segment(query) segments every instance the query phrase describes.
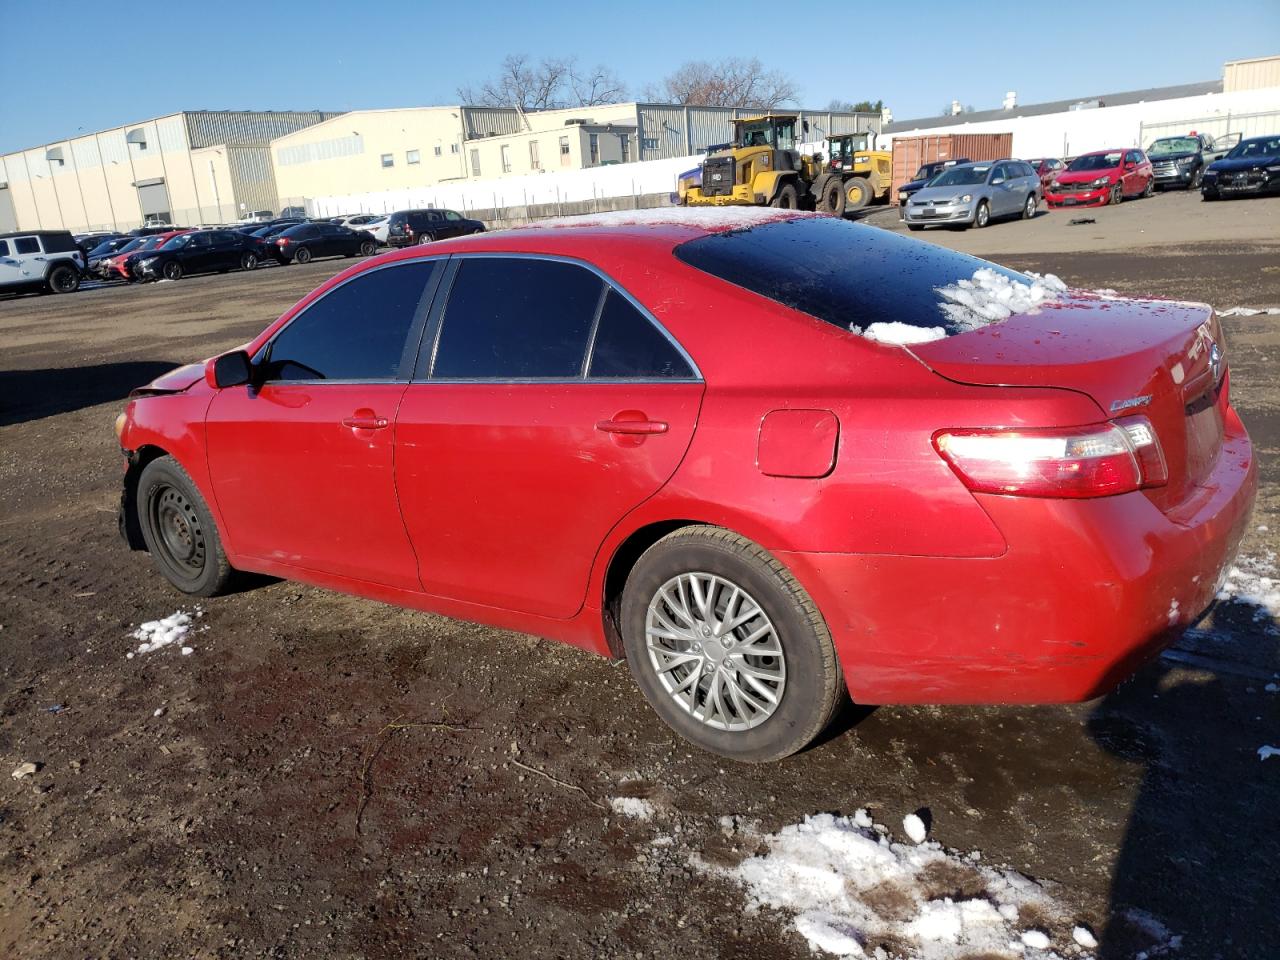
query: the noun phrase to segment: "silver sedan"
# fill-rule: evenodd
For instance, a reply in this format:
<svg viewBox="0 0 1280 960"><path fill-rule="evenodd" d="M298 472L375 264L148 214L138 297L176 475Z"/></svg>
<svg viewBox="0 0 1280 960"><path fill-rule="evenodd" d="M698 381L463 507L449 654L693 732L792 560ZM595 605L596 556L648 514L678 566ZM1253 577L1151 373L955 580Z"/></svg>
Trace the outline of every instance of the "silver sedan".
<svg viewBox="0 0 1280 960"><path fill-rule="evenodd" d="M957 165L941 173L911 197L906 206L904 219L911 230L920 230L931 224L985 227L992 219L1015 216L1025 219L1032 218L1042 197L1042 186L1039 177L1028 163L1018 160L1001 160Z"/></svg>

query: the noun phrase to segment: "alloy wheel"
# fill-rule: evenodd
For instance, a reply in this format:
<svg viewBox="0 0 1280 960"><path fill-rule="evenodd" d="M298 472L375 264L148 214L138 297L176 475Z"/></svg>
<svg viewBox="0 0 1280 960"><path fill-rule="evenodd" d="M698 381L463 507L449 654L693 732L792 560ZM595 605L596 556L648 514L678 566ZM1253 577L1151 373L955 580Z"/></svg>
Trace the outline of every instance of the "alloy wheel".
<svg viewBox="0 0 1280 960"><path fill-rule="evenodd" d="M786 658L774 625L759 603L743 588L724 577L704 572L687 572L670 579L657 590L646 610L645 640L649 661L661 686L677 705L706 726L728 731L748 730L767 721L779 707L786 685Z"/></svg>

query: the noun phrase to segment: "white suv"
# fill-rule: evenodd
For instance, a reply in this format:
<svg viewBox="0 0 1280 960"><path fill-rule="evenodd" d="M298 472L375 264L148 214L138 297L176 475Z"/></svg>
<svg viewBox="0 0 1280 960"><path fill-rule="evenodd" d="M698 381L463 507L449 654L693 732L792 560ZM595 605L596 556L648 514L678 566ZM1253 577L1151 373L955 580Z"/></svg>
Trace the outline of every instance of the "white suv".
<svg viewBox="0 0 1280 960"><path fill-rule="evenodd" d="M69 293L78 290L84 266L84 257L69 231L29 231L25 232L0 233L0 293L12 293L35 290L57 293Z"/></svg>

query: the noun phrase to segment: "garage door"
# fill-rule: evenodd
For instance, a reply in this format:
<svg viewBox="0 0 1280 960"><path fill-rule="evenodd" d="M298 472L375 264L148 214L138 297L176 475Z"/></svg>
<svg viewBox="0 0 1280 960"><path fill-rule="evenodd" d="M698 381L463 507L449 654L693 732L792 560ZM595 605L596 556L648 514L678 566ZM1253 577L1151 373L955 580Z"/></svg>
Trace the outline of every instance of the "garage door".
<svg viewBox="0 0 1280 960"><path fill-rule="evenodd" d="M6 186L0 186L0 233L18 230L15 211L10 189Z"/></svg>
<svg viewBox="0 0 1280 960"><path fill-rule="evenodd" d="M171 223L171 208L166 186L163 179L140 181L136 184L141 211L145 222L164 223Z"/></svg>

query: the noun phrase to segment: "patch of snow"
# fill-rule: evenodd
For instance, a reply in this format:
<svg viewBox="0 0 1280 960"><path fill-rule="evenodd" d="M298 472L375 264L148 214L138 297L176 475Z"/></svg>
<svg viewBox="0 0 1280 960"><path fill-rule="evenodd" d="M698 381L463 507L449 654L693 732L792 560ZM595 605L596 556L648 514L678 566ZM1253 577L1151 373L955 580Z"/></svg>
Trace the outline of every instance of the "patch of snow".
<svg viewBox="0 0 1280 960"><path fill-rule="evenodd" d="M644 821L650 820L653 816L655 811L653 804L646 799L631 797L616 797L610 799L610 805L614 813Z"/></svg>
<svg viewBox="0 0 1280 960"><path fill-rule="evenodd" d="M1280 685L1273 683L1269 683L1264 686L1264 691L1268 693L1275 693L1280 692Z"/></svg>
<svg viewBox="0 0 1280 960"><path fill-rule="evenodd" d="M1265 745L1257 749L1258 758L1264 761L1273 756L1280 756L1280 747Z"/></svg>
<svg viewBox="0 0 1280 960"><path fill-rule="evenodd" d="M768 852L747 859L731 870L699 862L702 869L731 877L747 890L751 908L770 907L793 913L793 927L815 949L846 956L910 957L914 960L953 960L986 952L1007 957L1013 944L1023 949L1017 922L1020 908L1029 908L1046 923L1065 922L1065 912L1039 884L1015 872L981 865L932 841L914 844L894 843L877 831L863 810L851 818L820 813L760 839ZM949 890L955 885L980 889L981 893L961 901L939 894L930 879L944 872Z"/></svg>
<svg viewBox="0 0 1280 960"><path fill-rule="evenodd" d="M1076 925L1072 931L1072 937L1076 944L1085 949L1096 949L1098 946L1098 941L1090 929L1080 925Z"/></svg>
<svg viewBox="0 0 1280 960"><path fill-rule="evenodd" d="M913 813L904 817L902 822L904 830L907 835L912 841L918 845L924 843L927 837L927 829L922 819L917 814Z"/></svg>
<svg viewBox="0 0 1280 960"><path fill-rule="evenodd" d="M993 269L984 267L975 271L972 278L934 289L942 299L939 306L950 323L961 332L976 329L995 322L1003 321L1016 314L1035 313L1043 304L1056 302L1067 289L1066 283L1053 274L1040 275L1028 273L1031 283L1023 283Z"/></svg>
<svg viewBox="0 0 1280 960"><path fill-rule="evenodd" d="M181 655L186 656L190 655L194 652L194 648L190 646L183 646L181 649Z"/></svg>
<svg viewBox="0 0 1280 960"><path fill-rule="evenodd" d="M1269 527L1266 525L1258 525L1256 529L1260 532L1264 533L1269 531Z"/></svg>
<svg viewBox="0 0 1280 960"><path fill-rule="evenodd" d="M923 327L895 321L873 323L864 330L856 326L849 327L854 333L858 333L868 339L883 343L895 345L908 345L929 342L945 338L947 334L945 327Z"/></svg>
<svg viewBox="0 0 1280 960"><path fill-rule="evenodd" d="M1277 569L1275 552L1267 551L1263 557L1241 557L1227 570L1217 596L1218 600L1250 605L1254 607L1253 620L1259 624L1271 620L1270 631L1278 630L1275 621L1280 618L1280 573Z"/></svg>
<svg viewBox="0 0 1280 960"><path fill-rule="evenodd" d="M1280 315L1280 307L1254 308L1242 307L1238 306L1217 311L1219 317L1238 316L1249 317L1259 315Z"/></svg>
<svg viewBox="0 0 1280 960"><path fill-rule="evenodd" d="M1179 603L1176 598L1171 601L1170 607L1167 613L1168 621L1171 625L1177 623L1179 608Z"/></svg>
<svg viewBox="0 0 1280 960"><path fill-rule="evenodd" d="M856 825L863 828L868 829L873 828L873 821L868 812L865 808L860 808L853 814L853 820Z"/></svg>
<svg viewBox="0 0 1280 960"><path fill-rule="evenodd" d="M165 713L165 709L163 706L158 708L153 712L153 716L157 718L161 717Z"/></svg>
<svg viewBox="0 0 1280 960"><path fill-rule="evenodd" d="M546 219L512 227L519 230L532 229L647 227L681 226L713 232L723 232L748 228L782 220L820 216L820 214L765 207L739 206L709 207L692 207L673 206L639 210L624 210Z"/></svg>
<svg viewBox="0 0 1280 960"><path fill-rule="evenodd" d="M1042 931L1033 929L1022 932L1020 939L1022 943L1028 947L1039 950L1047 950L1050 945L1050 938Z"/></svg>
<svg viewBox="0 0 1280 960"><path fill-rule="evenodd" d="M142 641L136 649L137 654L145 654L179 642L185 639L191 630L196 616L201 615L198 609L195 614L180 610L164 618L143 623L130 635L135 639Z"/></svg>

